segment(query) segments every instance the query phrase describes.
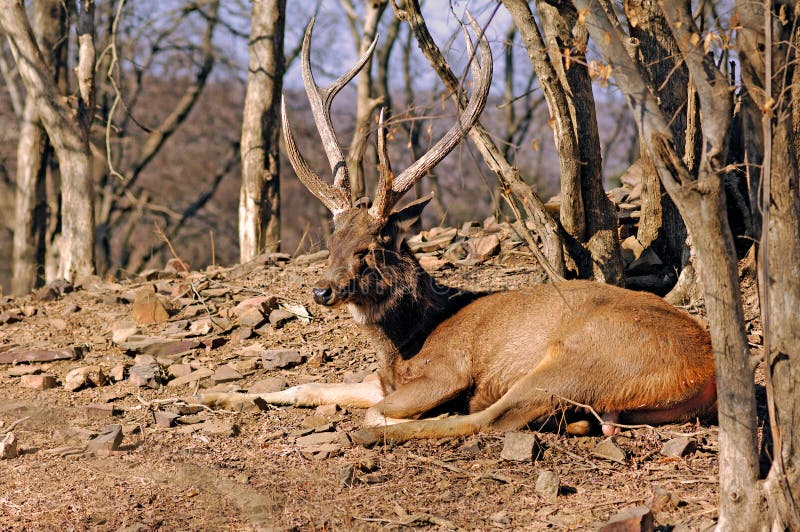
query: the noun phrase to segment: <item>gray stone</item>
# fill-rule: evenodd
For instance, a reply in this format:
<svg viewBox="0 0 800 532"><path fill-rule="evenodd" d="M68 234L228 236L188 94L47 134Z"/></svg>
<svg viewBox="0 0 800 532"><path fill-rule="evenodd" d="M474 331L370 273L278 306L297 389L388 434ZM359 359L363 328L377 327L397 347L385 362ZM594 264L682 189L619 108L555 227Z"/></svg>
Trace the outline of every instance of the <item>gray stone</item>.
<svg viewBox="0 0 800 532"><path fill-rule="evenodd" d="M115 321L112 326L112 342L117 345L124 343L132 336L138 333L138 328L135 322L130 319Z"/></svg>
<svg viewBox="0 0 800 532"><path fill-rule="evenodd" d="M520 432L510 432L505 435L503 448L500 455L502 459L512 461L530 461L536 458L540 450L537 434Z"/></svg>
<svg viewBox="0 0 800 532"><path fill-rule="evenodd" d="M189 374L182 377L175 378L167 383L167 387L174 387L184 385L198 381L202 379L207 378L214 374L214 371L206 367L202 367Z"/></svg>
<svg viewBox="0 0 800 532"><path fill-rule="evenodd" d="M680 458L693 452L696 447L696 443L694 440L687 437L677 437L672 439L671 439L664 444L660 452L663 456Z"/></svg>
<svg viewBox="0 0 800 532"><path fill-rule="evenodd" d="M284 309L279 308L270 312L269 317L269 321L274 328L278 329L284 326L288 322L296 318L295 314Z"/></svg>
<svg viewBox="0 0 800 532"><path fill-rule="evenodd" d="M286 388L286 380L279 377L268 377L255 382L248 390L249 393L270 393L280 391Z"/></svg>
<svg viewBox="0 0 800 532"><path fill-rule="evenodd" d="M5 372L5 375L11 377L16 377L29 376L37 374L41 372L41 368L39 367L25 364L23 365L13 366Z"/></svg>
<svg viewBox="0 0 800 532"><path fill-rule="evenodd" d="M13 432L8 432L0 441L0 459L12 459L17 457L18 453L16 437Z"/></svg>
<svg viewBox="0 0 800 532"><path fill-rule="evenodd" d="M108 426L94 438L90 440L87 444L88 449L98 455L109 454L114 451L118 450L123 438L122 427L118 424L114 424Z"/></svg>
<svg viewBox="0 0 800 532"><path fill-rule="evenodd" d="M32 348L34 349L15 348L0 354L0 364L17 364L21 362L48 362L60 360L74 360L79 358L81 354L81 349L74 347L54 350Z"/></svg>
<svg viewBox="0 0 800 532"><path fill-rule="evenodd" d="M270 350L267 350L262 353L262 365L265 370L269 371L279 369L286 369L297 365L303 362L305 357L297 350L274 349Z"/></svg>
<svg viewBox="0 0 800 532"><path fill-rule="evenodd" d="M160 366L155 362L145 364L137 364L131 367L130 366L128 381L135 386L140 387L158 388L161 382L160 377Z"/></svg>
<svg viewBox="0 0 800 532"><path fill-rule="evenodd" d="M557 472L545 469L541 469L538 474L535 486L536 493L546 499L553 500L557 498L560 487L560 478Z"/></svg>
<svg viewBox="0 0 800 532"><path fill-rule="evenodd" d="M600 529L601 532L650 532L654 530L654 518L650 509L646 506L636 506L622 511L613 517L604 525Z"/></svg>
<svg viewBox="0 0 800 532"><path fill-rule="evenodd" d="M54 376L41 374L43 375L26 375L21 378L20 382L20 386L38 390L44 390L54 388L59 384Z"/></svg>
<svg viewBox="0 0 800 532"><path fill-rule="evenodd" d="M337 444L342 445L347 443L347 438L343 433L337 432L315 432L308 435L299 437L295 441L296 445L303 447L308 447L326 444Z"/></svg>
<svg viewBox="0 0 800 532"><path fill-rule="evenodd" d="M211 376L211 380L217 384L231 382L242 379L243 377L236 369L229 365L225 365L218 368L216 372Z"/></svg>
<svg viewBox="0 0 800 532"><path fill-rule="evenodd" d="M617 444L613 437L608 437L596 445L592 452L594 456L619 463L624 464L626 463L626 454Z"/></svg>
<svg viewBox="0 0 800 532"><path fill-rule="evenodd" d="M158 427L165 428L169 428L173 426L178 415L178 414L174 412L162 411L155 411L154 416L155 422Z"/></svg>

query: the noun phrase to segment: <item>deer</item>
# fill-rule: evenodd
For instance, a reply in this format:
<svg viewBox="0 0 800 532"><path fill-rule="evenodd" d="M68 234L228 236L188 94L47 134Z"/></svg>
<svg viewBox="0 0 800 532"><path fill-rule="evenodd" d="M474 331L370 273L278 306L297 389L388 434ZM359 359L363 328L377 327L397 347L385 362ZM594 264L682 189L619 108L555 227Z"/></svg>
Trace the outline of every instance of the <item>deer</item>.
<svg viewBox="0 0 800 532"><path fill-rule="evenodd" d="M473 20L478 54L465 28L474 88L457 121L429 151L396 176L388 159L384 113L380 113L377 135L379 175L373 202L352 202L344 155L335 135L330 110L333 98L364 66L374 49L378 37L350 70L326 88L318 87L310 68L310 44L314 21L306 29L301 53L302 75L314 119L333 173L332 185L315 173L299 151L283 103L282 122L286 151L296 174L309 191L333 213L334 230L328 241L329 265L325 275L312 288L314 302L325 307L344 305L379 354L380 369L360 383L307 383L276 392L255 394L206 392L198 397L203 403L231 408L249 401L306 407L330 404L366 409L362 428L349 434L354 442L367 446L383 441L464 436L487 430L511 431L551 416L565 401L592 409L600 416L603 435L618 433L620 423L655 424L688 420L714 413L716 405L715 371L709 334L697 320L654 295L581 279L542 284L511 291L473 292L443 286L423 269L404 238L431 198L427 196L396 209L397 201L462 141L481 113L487 101L493 66L489 44ZM469 407L465 414L424 418L457 400Z"/></svg>

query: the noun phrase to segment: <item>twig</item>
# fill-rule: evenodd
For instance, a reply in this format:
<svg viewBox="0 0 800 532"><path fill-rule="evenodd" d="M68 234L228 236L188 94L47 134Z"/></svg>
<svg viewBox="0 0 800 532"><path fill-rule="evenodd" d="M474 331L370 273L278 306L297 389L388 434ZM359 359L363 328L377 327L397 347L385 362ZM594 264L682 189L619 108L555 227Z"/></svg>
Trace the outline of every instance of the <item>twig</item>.
<svg viewBox="0 0 800 532"><path fill-rule="evenodd" d="M12 432L15 428L23 422L29 419L30 419L31 416L26 416L11 423L8 427L3 430L5 430L5 434Z"/></svg>

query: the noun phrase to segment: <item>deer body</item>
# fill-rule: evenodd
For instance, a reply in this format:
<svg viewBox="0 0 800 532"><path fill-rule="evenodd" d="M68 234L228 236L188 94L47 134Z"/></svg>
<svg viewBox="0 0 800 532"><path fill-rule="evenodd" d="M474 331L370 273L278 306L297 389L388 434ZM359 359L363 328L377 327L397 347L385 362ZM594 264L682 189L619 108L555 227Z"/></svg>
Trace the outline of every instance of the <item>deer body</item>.
<svg viewBox="0 0 800 532"><path fill-rule="evenodd" d="M458 121L430 151L398 176L393 175L388 159L382 114L378 129L379 180L374 203L369 207L351 200L346 165L329 117L332 97L365 65L375 42L354 68L324 91L317 86L310 69L309 49L313 20L305 34L302 58L303 76L310 102L334 176L333 187L313 172L299 153L283 108L283 126L287 151L300 180L333 212L335 229L328 243L330 262L327 274L312 288L315 302L328 306L346 304L382 357L378 375L359 384L305 384L278 392L254 395L215 393L202 394L201 402L229 407L257 398L268 403L308 406L330 403L367 408L364 429L350 435L356 441L367 445L385 438L400 441L412 438L464 435L487 429L509 430L552 414L561 400L591 407L603 416L605 434L616 430L611 424L621 419L637 423L659 423L684 419L713 410L716 396L713 357L708 334L696 321L656 296L586 281L570 281L498 293L472 293L442 286L423 270L403 238L431 198L420 199L398 210L392 210L398 199L461 141L484 107L491 77L491 54L486 39L479 39L479 57L471 65L476 88ZM456 399L467 399L469 414L440 419L419 419Z"/></svg>

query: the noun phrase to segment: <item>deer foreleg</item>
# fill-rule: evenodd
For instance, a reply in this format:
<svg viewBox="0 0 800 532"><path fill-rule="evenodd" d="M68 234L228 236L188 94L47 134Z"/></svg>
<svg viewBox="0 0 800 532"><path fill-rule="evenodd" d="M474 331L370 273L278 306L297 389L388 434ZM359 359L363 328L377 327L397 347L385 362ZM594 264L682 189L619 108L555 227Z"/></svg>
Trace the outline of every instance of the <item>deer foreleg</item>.
<svg viewBox="0 0 800 532"><path fill-rule="evenodd" d="M312 407L327 404L335 404L357 408L369 408L382 400L384 396L383 390L378 380L359 383L348 384L340 383L309 383L288 388L282 391L256 394L242 393L209 392L198 394L195 398L202 404L209 406L235 410L239 410L257 401L261 401L268 404Z"/></svg>

